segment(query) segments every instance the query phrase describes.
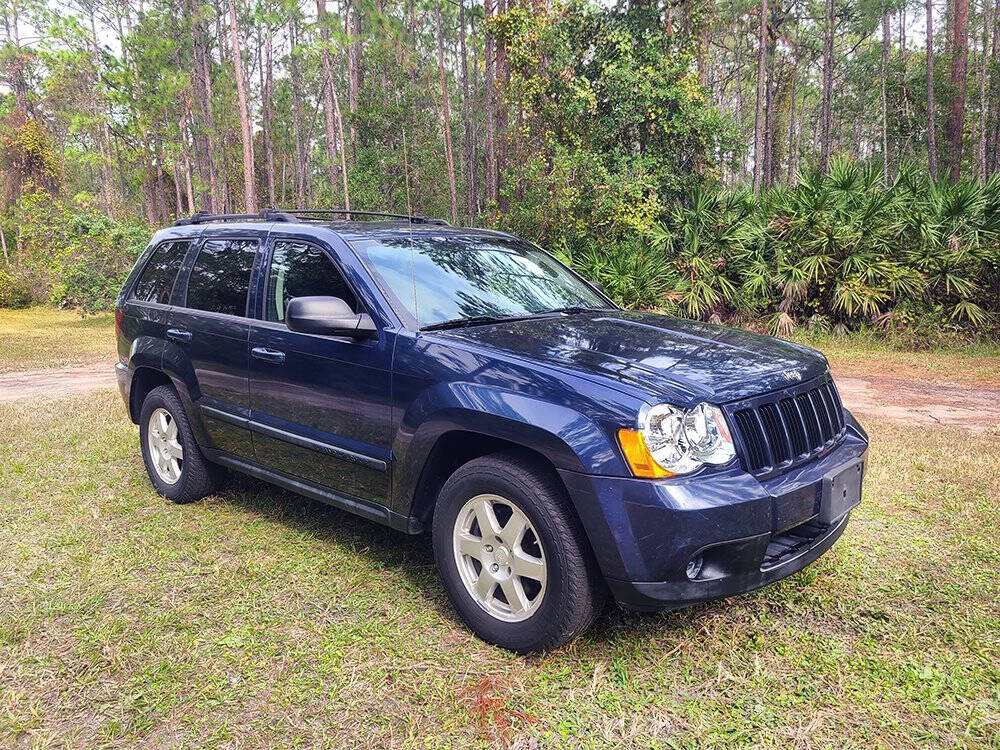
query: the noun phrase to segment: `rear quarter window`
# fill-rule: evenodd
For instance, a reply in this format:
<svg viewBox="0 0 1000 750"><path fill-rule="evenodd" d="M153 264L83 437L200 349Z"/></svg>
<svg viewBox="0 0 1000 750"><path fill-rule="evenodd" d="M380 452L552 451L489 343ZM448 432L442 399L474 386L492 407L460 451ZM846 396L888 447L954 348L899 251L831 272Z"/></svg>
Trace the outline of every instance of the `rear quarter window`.
<svg viewBox="0 0 1000 750"><path fill-rule="evenodd" d="M258 247L257 240L209 240L204 243L198 254L187 285L186 307L193 309L245 317L251 272Z"/></svg>
<svg viewBox="0 0 1000 750"><path fill-rule="evenodd" d="M167 241L156 247L146 263L135 285L131 299L138 301L168 304L172 293L181 264L190 245L189 241Z"/></svg>

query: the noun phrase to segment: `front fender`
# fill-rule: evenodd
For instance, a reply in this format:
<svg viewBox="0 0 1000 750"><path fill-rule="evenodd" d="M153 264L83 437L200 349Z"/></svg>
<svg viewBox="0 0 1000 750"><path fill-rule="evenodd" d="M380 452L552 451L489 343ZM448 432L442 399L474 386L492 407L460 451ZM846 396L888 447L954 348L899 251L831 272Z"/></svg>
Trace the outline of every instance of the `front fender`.
<svg viewBox="0 0 1000 750"><path fill-rule="evenodd" d="M424 467L433 448L442 435L454 431L470 432L506 441L535 451L547 457L557 469L596 474L622 475L625 469L617 447L608 432L592 419L568 406L560 405L515 392L467 382L451 382L437 385L427 390L411 403L403 416L393 444L394 465L392 486L393 508L404 513L408 512Z"/></svg>

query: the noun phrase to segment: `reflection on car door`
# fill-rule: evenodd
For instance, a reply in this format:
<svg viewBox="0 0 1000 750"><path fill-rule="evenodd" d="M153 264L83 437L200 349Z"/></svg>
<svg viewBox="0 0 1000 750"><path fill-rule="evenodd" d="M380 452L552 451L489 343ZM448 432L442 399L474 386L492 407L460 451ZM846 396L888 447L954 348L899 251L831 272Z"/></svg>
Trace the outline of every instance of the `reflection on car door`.
<svg viewBox="0 0 1000 750"><path fill-rule="evenodd" d="M345 300L355 312L361 311L356 297L333 260L330 249L299 240L276 238L264 280L263 309L250 331L250 397L254 447L259 465L327 487L339 494L384 505L388 499L390 345L384 332L366 340L298 333L288 330L284 323L285 307L296 296L335 296Z"/></svg>
<svg viewBox="0 0 1000 750"><path fill-rule="evenodd" d="M247 313L251 271L259 244L258 239L207 239L199 250L188 278L185 305L173 309L166 335L169 341L184 352L194 371L197 392L192 394L201 411L212 447L239 456L252 458L253 450L249 433L248 344L250 324Z"/></svg>

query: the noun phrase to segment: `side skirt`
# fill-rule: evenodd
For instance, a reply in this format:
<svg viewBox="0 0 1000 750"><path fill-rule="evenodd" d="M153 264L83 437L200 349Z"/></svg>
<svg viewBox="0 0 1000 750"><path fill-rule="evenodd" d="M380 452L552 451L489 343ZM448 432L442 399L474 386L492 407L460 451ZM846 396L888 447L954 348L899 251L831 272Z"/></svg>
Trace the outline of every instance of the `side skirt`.
<svg viewBox="0 0 1000 750"><path fill-rule="evenodd" d="M208 459L228 468L267 482L296 493L327 504L409 534L421 534L424 526L415 519L396 513L379 504L336 493L318 485L255 465L243 459L221 451L203 449Z"/></svg>

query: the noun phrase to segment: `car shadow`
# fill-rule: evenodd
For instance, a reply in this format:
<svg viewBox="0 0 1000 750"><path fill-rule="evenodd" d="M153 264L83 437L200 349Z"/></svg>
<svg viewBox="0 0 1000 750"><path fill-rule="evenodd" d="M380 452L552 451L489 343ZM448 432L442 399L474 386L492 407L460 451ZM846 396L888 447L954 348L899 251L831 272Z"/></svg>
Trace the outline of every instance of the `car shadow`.
<svg viewBox="0 0 1000 750"><path fill-rule="evenodd" d="M232 474L217 497L221 501L253 514L310 535L319 542L338 545L370 560L380 568L405 577L423 595L427 604L442 616L465 628L461 619L450 603L438 576L429 534L410 535L245 475ZM717 615L726 605L717 601L673 611L645 613L627 610L611 601L589 631L576 640L574 649L578 654L581 648L603 652L613 640L646 635L669 639L671 634L698 625L699 621Z"/></svg>

